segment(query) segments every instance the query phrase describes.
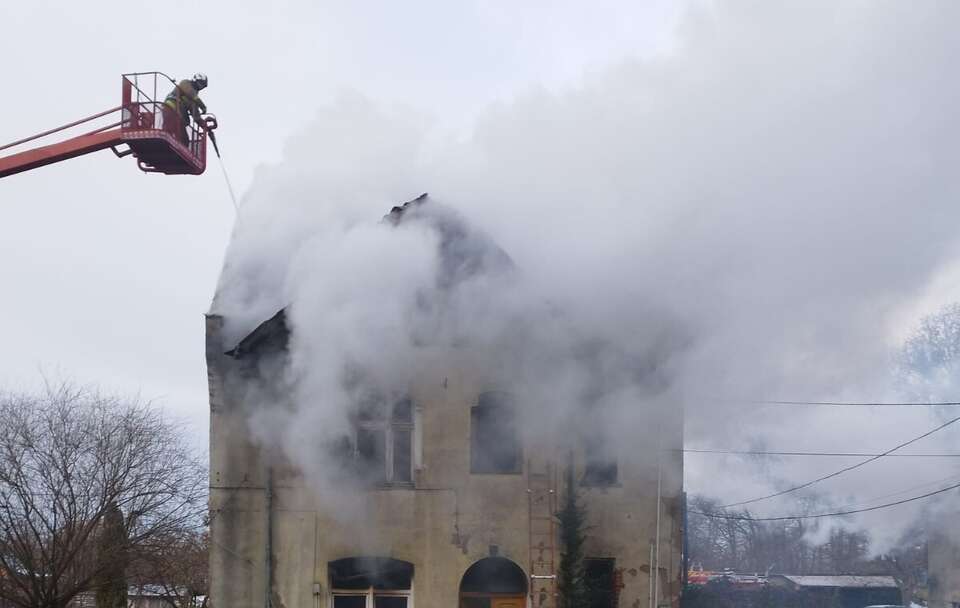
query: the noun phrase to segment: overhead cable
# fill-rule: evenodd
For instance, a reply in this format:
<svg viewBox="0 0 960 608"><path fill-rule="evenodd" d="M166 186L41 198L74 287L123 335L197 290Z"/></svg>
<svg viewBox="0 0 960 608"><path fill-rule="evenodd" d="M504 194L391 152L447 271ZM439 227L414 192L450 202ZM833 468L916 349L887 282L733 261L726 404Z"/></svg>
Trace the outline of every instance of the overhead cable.
<svg viewBox="0 0 960 608"><path fill-rule="evenodd" d="M753 517L745 515L706 512L695 510L688 510L691 513L717 519L744 521L779 521L813 519L848 515L884 509L920 500L952 490L960 488L960 482L937 490L905 499L871 507L816 514L781 516L777 517Z"/></svg>
<svg viewBox="0 0 960 608"><path fill-rule="evenodd" d="M799 405L822 406L932 406L936 407L943 406L960 406L960 402L956 401L934 402L856 402L822 401L782 400L753 400L745 402L748 403L762 405Z"/></svg>
<svg viewBox="0 0 960 608"><path fill-rule="evenodd" d="M852 470L856 469L890 454L895 451L907 446L929 436L938 431L960 420L960 415L935 428L925 433L898 445L884 452L871 457L858 463L838 470L826 475L796 486L767 495L743 501L722 505L721 508L726 508L750 504L779 496L803 489L825 480L830 479Z"/></svg>
<svg viewBox="0 0 960 608"><path fill-rule="evenodd" d="M743 450L685 448L676 451L698 454L716 454L762 456L809 456L832 457L879 457L885 455L877 453L851 452L827 452L805 451L765 451ZM960 458L960 453L913 453L909 454L885 454L889 457L948 458Z"/></svg>

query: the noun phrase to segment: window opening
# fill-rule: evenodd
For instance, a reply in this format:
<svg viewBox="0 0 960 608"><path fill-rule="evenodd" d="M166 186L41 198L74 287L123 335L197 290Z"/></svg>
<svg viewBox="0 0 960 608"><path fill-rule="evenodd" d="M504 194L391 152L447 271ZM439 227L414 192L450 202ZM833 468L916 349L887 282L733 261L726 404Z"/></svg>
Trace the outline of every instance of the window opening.
<svg viewBox="0 0 960 608"><path fill-rule="evenodd" d="M618 464L616 459L611 453L611 447L607 445L598 437L591 437L584 442L585 463L582 484L586 486L609 486L618 484Z"/></svg>
<svg viewBox="0 0 960 608"><path fill-rule="evenodd" d="M471 473L522 473L522 449L515 419L515 408L511 399L504 393L488 392L480 395L476 406L471 409Z"/></svg>

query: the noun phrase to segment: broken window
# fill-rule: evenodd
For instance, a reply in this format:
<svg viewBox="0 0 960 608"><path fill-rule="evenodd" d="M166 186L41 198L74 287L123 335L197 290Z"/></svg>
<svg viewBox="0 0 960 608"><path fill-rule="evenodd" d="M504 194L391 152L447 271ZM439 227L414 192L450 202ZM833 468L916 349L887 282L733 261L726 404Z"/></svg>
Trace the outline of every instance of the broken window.
<svg viewBox="0 0 960 608"><path fill-rule="evenodd" d="M596 436L585 440L584 447L585 462L582 484L586 486L609 486L618 484L618 464L610 445Z"/></svg>
<svg viewBox="0 0 960 608"><path fill-rule="evenodd" d="M487 392L479 396L478 405L471 409L471 473L522 473L522 449L515 421L515 410L512 400L504 393Z"/></svg>
<svg viewBox="0 0 960 608"><path fill-rule="evenodd" d="M411 596L413 565L407 562L390 558L373 557L342 558L328 564L331 593L333 601L333 608L412 608L413 604Z"/></svg>
<svg viewBox="0 0 960 608"><path fill-rule="evenodd" d="M615 572L614 568L615 560L611 558L584 558L584 582L587 594L586 608L616 608L617 592L615 582Z"/></svg>
<svg viewBox="0 0 960 608"><path fill-rule="evenodd" d="M354 452L353 456L358 474L364 478L379 484L406 484L412 482L413 454L414 409L412 401L407 397L391 404L387 400L376 398L365 401L358 409L355 420Z"/></svg>

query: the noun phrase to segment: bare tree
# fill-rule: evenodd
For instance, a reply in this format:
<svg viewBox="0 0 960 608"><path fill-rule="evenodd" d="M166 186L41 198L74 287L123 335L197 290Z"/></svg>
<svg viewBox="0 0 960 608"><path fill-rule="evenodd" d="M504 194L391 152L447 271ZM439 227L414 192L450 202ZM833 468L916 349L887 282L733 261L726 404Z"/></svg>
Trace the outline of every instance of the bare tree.
<svg viewBox="0 0 960 608"><path fill-rule="evenodd" d="M128 401L65 385L49 386L40 394L0 394L0 599L20 608L63 608L77 595L107 583L112 564L104 555L133 555L138 548L164 535L201 522L205 508L206 478L202 464L187 450L181 429L148 405L135 400ZM113 508L122 516L123 534L112 533L105 521Z"/></svg>
<svg viewBox="0 0 960 608"><path fill-rule="evenodd" d="M943 308L938 312L923 318L920 325L904 344L899 354L896 371L900 389L907 397L921 401L950 400L955 393L960 377L960 303L953 303Z"/></svg>
<svg viewBox="0 0 960 608"><path fill-rule="evenodd" d="M750 518L749 510L725 511L714 500L700 496L692 496L691 503L693 512L689 516L687 532L691 561L713 570L733 569L739 572L762 573L821 574L830 573L844 574L867 573L878 569L869 562L868 538L864 533L840 528L831 531L827 540L816 545L809 539L810 526L802 520L764 521L712 518L700 513L724 513ZM814 501L809 501L805 508L812 508Z"/></svg>
<svg viewBox="0 0 960 608"><path fill-rule="evenodd" d="M207 604L208 590L209 535L207 531L190 528L175 533L159 536L142 546L132 567L133 573L131 580L138 588L149 591L159 597L173 608L205 608Z"/></svg>

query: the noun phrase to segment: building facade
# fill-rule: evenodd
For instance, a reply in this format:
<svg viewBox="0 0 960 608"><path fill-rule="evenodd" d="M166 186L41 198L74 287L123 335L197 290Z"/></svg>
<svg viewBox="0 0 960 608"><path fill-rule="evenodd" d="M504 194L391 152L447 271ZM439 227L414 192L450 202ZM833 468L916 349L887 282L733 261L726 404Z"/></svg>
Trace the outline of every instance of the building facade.
<svg viewBox="0 0 960 608"><path fill-rule="evenodd" d="M572 461L577 490L586 513L585 571L593 608L678 606L681 576L682 415L675 409L658 421L642 420L638 424L657 427L658 442L638 442L627 459L590 457L596 447L582 441L534 445L526 440L509 387L497 386L451 351L435 353L435 363L411 383L407 397L360 407L352 419L353 431L343 444L344 472L364 481L345 517L334 488L317 489L293 466L283 462L255 440L249 416L250 407L264 407L262 392L256 405L250 403L248 383L271 384L264 358L282 361L292 330L282 310L236 344L224 343L222 317L208 315L206 345L210 395L211 605L217 608L507 608L556 606L556 573L560 558L556 513L563 496L562 471Z"/></svg>

